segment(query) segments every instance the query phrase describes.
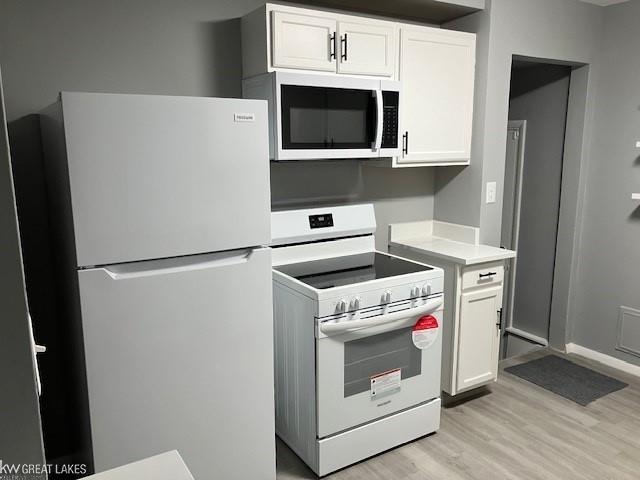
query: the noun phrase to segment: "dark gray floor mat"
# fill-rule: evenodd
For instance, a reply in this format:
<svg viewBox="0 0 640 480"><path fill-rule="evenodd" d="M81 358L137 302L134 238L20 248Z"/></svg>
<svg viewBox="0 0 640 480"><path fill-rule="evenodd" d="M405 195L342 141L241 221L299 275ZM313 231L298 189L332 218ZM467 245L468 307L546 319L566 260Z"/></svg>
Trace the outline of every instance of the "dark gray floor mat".
<svg viewBox="0 0 640 480"><path fill-rule="evenodd" d="M505 368L506 372L510 373L584 406L608 394L627 387L627 384L610 377L581 366L563 358L553 355L547 356L521 364Z"/></svg>

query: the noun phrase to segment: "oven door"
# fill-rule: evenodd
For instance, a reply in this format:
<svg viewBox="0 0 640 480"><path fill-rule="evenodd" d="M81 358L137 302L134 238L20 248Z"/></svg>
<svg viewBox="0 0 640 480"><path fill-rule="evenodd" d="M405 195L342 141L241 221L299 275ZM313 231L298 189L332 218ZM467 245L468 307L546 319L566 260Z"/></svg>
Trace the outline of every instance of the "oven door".
<svg viewBox="0 0 640 480"><path fill-rule="evenodd" d="M323 438L439 397L442 341L442 296L434 298L400 302L390 304L383 310L379 308L364 309L355 315L318 319L317 332L317 373L318 437ZM434 325L433 318L437 319L437 327L428 334L426 343L419 343L420 325L427 321Z"/></svg>
<svg viewBox="0 0 640 480"><path fill-rule="evenodd" d="M379 81L367 79L338 78L327 76L278 73L275 84L277 101L278 147L277 160L294 160L336 158L361 158L378 157L381 145L383 106L383 100Z"/></svg>

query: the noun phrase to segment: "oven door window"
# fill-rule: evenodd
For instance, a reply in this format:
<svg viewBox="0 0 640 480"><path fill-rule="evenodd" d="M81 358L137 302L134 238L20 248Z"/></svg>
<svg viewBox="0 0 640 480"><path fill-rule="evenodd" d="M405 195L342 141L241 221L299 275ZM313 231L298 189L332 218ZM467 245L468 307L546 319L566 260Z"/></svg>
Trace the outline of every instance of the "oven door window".
<svg viewBox="0 0 640 480"><path fill-rule="evenodd" d="M370 380L372 376L395 369L401 369L401 379L404 380L421 374L422 351L413 345L412 336L412 327L401 329L346 342L344 346L344 398L370 390L371 386Z"/></svg>
<svg viewBox="0 0 640 480"><path fill-rule="evenodd" d="M370 149L375 140L376 120L376 101L370 90L364 90L305 86L281 85L282 149Z"/></svg>

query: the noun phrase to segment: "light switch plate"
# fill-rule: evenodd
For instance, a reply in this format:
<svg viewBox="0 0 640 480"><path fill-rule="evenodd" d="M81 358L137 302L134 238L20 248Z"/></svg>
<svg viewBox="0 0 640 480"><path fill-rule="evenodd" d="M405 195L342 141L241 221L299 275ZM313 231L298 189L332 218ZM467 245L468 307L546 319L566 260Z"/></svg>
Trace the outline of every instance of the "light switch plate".
<svg viewBox="0 0 640 480"><path fill-rule="evenodd" d="M486 186L486 203L489 204L496 203L496 199L497 183L495 182L488 182Z"/></svg>
<svg viewBox="0 0 640 480"><path fill-rule="evenodd" d="M640 141L637 141L636 144L636 148L640 148Z"/></svg>

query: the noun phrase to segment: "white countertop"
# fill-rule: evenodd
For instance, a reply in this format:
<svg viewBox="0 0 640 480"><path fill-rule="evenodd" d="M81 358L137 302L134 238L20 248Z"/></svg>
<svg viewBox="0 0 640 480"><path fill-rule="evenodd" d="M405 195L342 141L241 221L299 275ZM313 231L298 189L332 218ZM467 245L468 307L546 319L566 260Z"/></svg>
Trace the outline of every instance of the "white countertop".
<svg viewBox="0 0 640 480"><path fill-rule="evenodd" d="M413 251L464 265L472 265L482 263L502 260L515 257L517 252L486 245L477 245L455 241L444 238L432 236L426 236L423 238L407 239L399 241L391 241L390 245L408 249Z"/></svg>
<svg viewBox="0 0 640 480"><path fill-rule="evenodd" d="M516 256L516 251L485 245L479 244L479 228L430 220L429 220L417 222L402 223L389 226L390 246L407 249L415 253L431 256L447 261L465 265L471 265L508 259Z"/></svg>

